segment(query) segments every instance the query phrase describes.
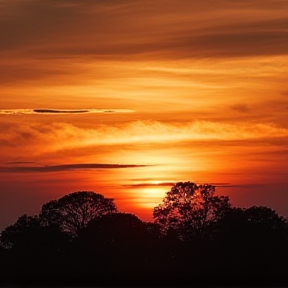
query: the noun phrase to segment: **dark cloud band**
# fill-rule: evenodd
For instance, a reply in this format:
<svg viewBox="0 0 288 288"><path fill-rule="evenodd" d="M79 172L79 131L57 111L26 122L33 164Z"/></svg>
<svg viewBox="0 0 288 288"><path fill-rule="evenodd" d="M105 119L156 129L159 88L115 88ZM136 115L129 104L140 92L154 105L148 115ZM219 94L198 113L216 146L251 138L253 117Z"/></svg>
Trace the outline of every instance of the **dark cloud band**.
<svg viewBox="0 0 288 288"><path fill-rule="evenodd" d="M110 169L131 168L135 168L146 167L150 165L145 165L123 164L110 164L92 163L88 163L86 164L66 164L62 165L42 166L24 166L4 167L0 167L0 173L4 173L35 172L57 172L73 170L95 169Z"/></svg>
<svg viewBox="0 0 288 288"><path fill-rule="evenodd" d="M176 183L172 182L161 182L159 183L141 183L126 185L124 185L125 187L136 188L154 187L170 187L174 185Z"/></svg>
<svg viewBox="0 0 288 288"><path fill-rule="evenodd" d="M35 114L33 115L40 114L50 115L57 114L84 114L113 113L129 113L134 112L134 110L126 109L69 109L71 110L65 109L1 109L0 111L0 115L24 115Z"/></svg>
<svg viewBox="0 0 288 288"><path fill-rule="evenodd" d="M125 187L136 188L154 187L170 187L176 184L176 182L180 182L178 181L174 182L168 182L150 183L140 183L134 184L124 185ZM216 182L218 183L202 182L197 182L197 184L204 184L208 183L216 187L231 187L230 183L222 183Z"/></svg>

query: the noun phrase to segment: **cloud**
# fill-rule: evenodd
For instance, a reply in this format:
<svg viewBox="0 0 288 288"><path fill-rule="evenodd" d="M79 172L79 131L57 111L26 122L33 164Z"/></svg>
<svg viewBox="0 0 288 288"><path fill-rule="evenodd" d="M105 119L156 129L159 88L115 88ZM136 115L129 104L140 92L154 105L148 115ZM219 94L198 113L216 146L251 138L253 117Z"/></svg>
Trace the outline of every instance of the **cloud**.
<svg viewBox="0 0 288 288"><path fill-rule="evenodd" d="M86 164L67 164L61 165L39 166L24 166L4 167L0 167L0 173L7 173L28 172L57 172L74 170L93 169L112 169L131 168L146 167L149 165L144 165L122 164L110 164L92 163L88 163ZM28 163L26 162L13 162L17 164L22 163ZM10 164L13 163L12 161Z"/></svg>
<svg viewBox="0 0 288 288"><path fill-rule="evenodd" d="M158 121L146 120L148 121L133 121L128 123L111 125L99 125L93 128L82 128L70 124L64 123L43 124L19 125L18 128L14 126L15 131L11 131L7 138L23 144L21 138L25 141L41 140L62 142L73 145L78 143L78 145L99 145L120 144L144 142L142 143L172 141L170 142L201 140L231 140L254 139L265 138L288 137L288 129L275 126L271 123L247 123L243 122L237 123L226 123L207 121L198 121L169 123Z"/></svg>
<svg viewBox="0 0 288 288"><path fill-rule="evenodd" d="M239 4L224 0L220 1L205 1L205 5L185 0L176 1L166 0L151 1L153 0L139 1L78 1L68 2L63 0L55 1L29 1L3 0L1 5L2 11L0 15L0 30L2 51L11 52L17 51L22 54L45 57L57 58L62 56L89 55L97 57L116 59L120 57L127 59L141 56L170 59L197 57L238 57L256 55L280 55L287 54L287 14L285 10L286 1L273 1L274 8L269 1L249 1Z"/></svg>
<svg viewBox="0 0 288 288"><path fill-rule="evenodd" d="M245 104L233 104L235 105L231 105L230 108L235 111L242 113L248 113L250 110L249 106Z"/></svg>
<svg viewBox="0 0 288 288"><path fill-rule="evenodd" d="M171 187L176 183L172 182L161 182L157 183L143 183L131 184L123 185L124 187L137 188L155 187Z"/></svg>
<svg viewBox="0 0 288 288"><path fill-rule="evenodd" d="M13 124L10 128L7 126L4 133L0 134L0 143L1 153L4 158L10 155L10 158L6 158L8 162L17 150L17 155L30 155L30 157L36 157L47 154L68 151L76 149L78 154L84 149L88 153L97 154L96 147L101 147L102 151L117 151L117 147L140 145L172 145L176 143L186 145L190 143L202 141L221 141L225 142L234 141L241 141L254 140L277 141L282 144L287 142L288 132L288 128L278 127L270 123L260 123L246 122L226 123L207 121L197 121L173 123L169 123L158 121L131 121L133 122L110 125L96 124L90 128L79 127L65 123L33 124Z"/></svg>
<svg viewBox="0 0 288 288"><path fill-rule="evenodd" d="M264 183L252 183L248 184L230 184L218 186L218 187L225 188L231 188L229 187L236 188L249 188L253 189L258 188L263 188L267 187L267 183L263 184ZM272 185L274 184L269 184Z"/></svg>
<svg viewBox="0 0 288 288"><path fill-rule="evenodd" d="M1 109L0 111L0 115L20 115L41 114L49 115L56 114L89 114L108 113L129 113L134 112L134 110L126 109L68 109L18 109Z"/></svg>
<svg viewBox="0 0 288 288"><path fill-rule="evenodd" d="M160 181L155 183L151 182L147 182L132 184L123 185L123 186L133 188L137 188L156 187L171 187L175 185L176 183L181 182L187 182L185 181L181 181L177 180L179 181L169 182L162 182ZM233 186L229 183L215 182L199 182L195 181L195 183L199 185L202 184L208 184L212 185L216 187L229 187ZM187 181L189 181L188 179Z"/></svg>
<svg viewBox="0 0 288 288"><path fill-rule="evenodd" d="M14 161L12 162L8 162L4 164L9 165L21 165L26 164L24 165L30 164L28 165L32 164L30 165L34 164L38 164L36 162L32 161Z"/></svg>

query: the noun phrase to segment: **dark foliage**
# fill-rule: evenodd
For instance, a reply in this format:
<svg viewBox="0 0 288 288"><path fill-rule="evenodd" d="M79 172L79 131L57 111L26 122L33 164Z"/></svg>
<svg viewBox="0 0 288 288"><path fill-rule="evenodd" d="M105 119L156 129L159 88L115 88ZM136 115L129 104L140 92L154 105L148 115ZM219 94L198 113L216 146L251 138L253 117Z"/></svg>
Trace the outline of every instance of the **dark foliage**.
<svg viewBox="0 0 288 288"><path fill-rule="evenodd" d="M190 182L177 184L168 195L182 210L182 204L188 203L180 217L181 221L163 233L163 224L171 224L170 220L161 222L160 211L166 211L163 206L159 206L155 223L143 222L133 214L116 212L113 205L109 206L108 213L96 213L87 220L84 225L77 226L77 233L72 233L58 221L48 221L40 213L40 217L23 215L14 224L7 227L0 235L0 285L39 287L43 286L56 287L62 286L125 287L193 287L214 286L245 287L288 286L288 270L285 264L288 258L288 225L286 220L269 207L231 208L227 198L214 196L214 187L206 185L200 187ZM87 201L77 195L72 202L77 209ZM56 205L56 211L63 217L66 205ZM44 208L53 212L55 201ZM82 199L77 205L73 202L75 198ZM63 203L71 203L71 193L67 200ZM101 203L104 197L97 196ZM196 206L196 199L200 201Z"/></svg>
<svg viewBox="0 0 288 288"><path fill-rule="evenodd" d="M195 237L201 237L203 238L207 236L212 225L221 219L229 209L230 205L228 197L220 196L214 196L215 191L215 187L209 184L199 185L192 182L179 182L172 187L170 191L167 192L162 204L154 208L153 215L154 221L161 226L164 233L173 230L177 231L179 233L179 237L183 240L195 239Z"/></svg>
<svg viewBox="0 0 288 288"><path fill-rule="evenodd" d="M64 252L66 248L70 243L70 238L68 234L64 233L54 226L43 226L39 217L37 216L31 216L23 215L17 219L15 224L9 226L1 233L0 242L4 250L2 253L2 271L5 271L5 280L12 283L16 280L20 281L23 280L36 278L46 274L46 271L50 271L56 265L58 260Z"/></svg>
<svg viewBox="0 0 288 288"><path fill-rule="evenodd" d="M90 220L108 213L112 213L117 211L117 209L113 199L109 199L100 194L96 193L92 191L80 191L78 192L71 193L60 198L60 199L51 201L43 205L41 210L40 217L42 222L46 222L48 226L54 225L58 226L61 230L69 233L74 236L88 224Z"/></svg>

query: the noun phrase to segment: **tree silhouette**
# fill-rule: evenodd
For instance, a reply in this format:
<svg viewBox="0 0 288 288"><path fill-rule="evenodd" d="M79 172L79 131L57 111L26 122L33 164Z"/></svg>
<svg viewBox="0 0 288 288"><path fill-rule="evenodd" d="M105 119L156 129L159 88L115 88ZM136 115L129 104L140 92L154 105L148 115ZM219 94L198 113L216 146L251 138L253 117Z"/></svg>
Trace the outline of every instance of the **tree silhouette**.
<svg viewBox="0 0 288 288"><path fill-rule="evenodd" d="M180 238L186 240L197 237L202 237L206 235L208 231L207 229L212 226L212 224L219 220L230 208L229 198L224 196L214 196L215 190L215 186L209 185L210 184L198 185L190 181L188 182L178 182L167 192L162 204L161 204L154 208L153 213L154 221L162 226L162 230L166 233L172 230L178 231Z"/></svg>
<svg viewBox="0 0 288 288"><path fill-rule="evenodd" d="M222 235L221 243L224 239L234 242L240 240L242 243L247 242L250 246L254 241L254 245L258 248L263 244L272 241L274 242L280 240L288 241L288 221L283 217L278 215L273 209L263 206L253 206L248 208L231 208L227 214L217 223L217 234Z"/></svg>
<svg viewBox="0 0 288 288"><path fill-rule="evenodd" d="M262 206L253 206L246 209L244 209L244 213L248 222L254 225L256 225L260 227L263 227L263 229L267 229L278 231L287 229L287 221L284 217L280 216L272 209L268 207Z"/></svg>
<svg viewBox="0 0 288 288"><path fill-rule="evenodd" d="M145 224L135 215L130 213L118 212L119 213L108 214L101 217L95 218L89 223L84 233L90 232L96 232L96 237L105 239L105 243L114 243L119 241L127 243L127 241L132 242L136 239L140 240L143 235L143 233L147 233Z"/></svg>
<svg viewBox="0 0 288 288"><path fill-rule="evenodd" d="M174 287L200 286L243 285L249 283L263 286L268 283L287 286L288 276L285 262L288 258L288 221L270 208L261 206L253 206L249 208L231 208L228 197L215 197L215 187L209 184L199 185L192 182L179 182L168 191L162 203L153 210L154 223L144 222L135 215L130 213L117 212L113 199L108 199L101 195L90 191L75 192L44 204L39 215L31 216L23 215L12 225L3 230L0 236L0 285L13 286L40 286L45 282L50 286L88 285L109 287L139 285L156 287L155 285Z"/></svg>
<svg viewBox="0 0 288 288"><path fill-rule="evenodd" d="M263 206L253 206L248 208L232 208L217 224L217 228L214 232L214 239L216 259L221 258L221 262L219 262L221 269L227 271L227 273L232 279L240 276L244 279L250 279L250 281L258 282L262 281L266 283L271 283L275 285L277 280L287 282L287 267L281 263L286 261L288 257L288 228L287 221L276 213L273 209ZM233 261L234 265L230 265Z"/></svg>
<svg viewBox="0 0 288 288"><path fill-rule="evenodd" d="M38 217L36 216L29 216L25 214L21 216L20 216L16 222L16 223L5 228L1 233L0 242L2 247L9 250L16 246L26 237L29 232L38 230L40 226L40 222Z"/></svg>
<svg viewBox="0 0 288 288"><path fill-rule="evenodd" d="M109 251L114 250L118 250L118 255L120 252L124 255L129 249L130 253L135 247L139 247L140 243L144 245L145 241L149 235L145 225L136 215L129 213L118 212L104 215L103 216L95 218L89 222L86 228L82 230L78 237L80 241L85 242L87 246L88 242L91 244L86 247L95 247L99 248L103 251L105 250ZM127 254L126 257L130 257Z"/></svg>
<svg viewBox="0 0 288 288"><path fill-rule="evenodd" d="M61 256L70 242L70 238L67 234L62 232L56 226L43 226L39 217L37 216L28 216L25 214L18 218L15 224L12 224L2 231L0 239L0 243L4 247L3 256L0 260L4 262L2 265L1 275L5 281L11 281L10 284L19 284L18 280L23 283L27 281L34 281L44 279L48 277L52 278L59 275L61 267L57 266ZM28 260L29 265L26 264Z"/></svg>
<svg viewBox="0 0 288 288"><path fill-rule="evenodd" d="M86 228L82 229L78 236L75 240L72 247L74 253L70 253L73 259L77 258L76 265L80 265L81 269L85 271L83 278L94 278L97 270L97 279L103 281L107 284L116 279L122 279L126 281L133 279L135 280L140 279L144 276L143 272L150 268L154 250L152 248L154 238L150 234L147 229L145 223L140 220L135 214L119 212L104 215L100 217L95 218L89 222ZM73 264L71 270L75 269L75 273L80 270Z"/></svg>
<svg viewBox="0 0 288 288"><path fill-rule="evenodd" d="M92 191L81 191L68 194L57 200L53 200L43 205L40 213L40 217L42 221L48 225L55 225L59 227L63 231L68 232L72 235L75 236L93 219L106 214L110 213L117 212L117 209L113 199L107 198L100 194L96 193Z"/></svg>
<svg viewBox="0 0 288 288"><path fill-rule="evenodd" d="M59 245L67 244L69 239L67 234L63 233L55 226L43 226L41 219L37 215L31 216L25 215L20 216L16 222L16 223L9 226L1 232L0 241L0 245L7 251L13 251L13 253L23 253L31 255L37 253L41 250L41 253L52 252L52 250L59 251Z"/></svg>

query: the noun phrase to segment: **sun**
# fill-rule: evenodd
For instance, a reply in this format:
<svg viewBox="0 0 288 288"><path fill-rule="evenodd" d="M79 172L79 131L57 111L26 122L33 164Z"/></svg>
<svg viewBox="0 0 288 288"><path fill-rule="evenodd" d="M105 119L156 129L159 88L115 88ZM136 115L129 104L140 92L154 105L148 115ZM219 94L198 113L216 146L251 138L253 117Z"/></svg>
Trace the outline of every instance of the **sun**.
<svg viewBox="0 0 288 288"><path fill-rule="evenodd" d="M164 198L167 191L167 188L165 187L155 187L151 185L151 187L140 188L138 193L140 200L138 206L140 206L144 208L151 208L155 207L161 203L163 198Z"/></svg>

